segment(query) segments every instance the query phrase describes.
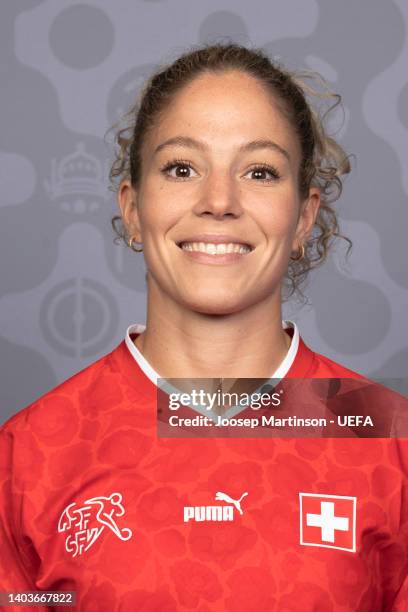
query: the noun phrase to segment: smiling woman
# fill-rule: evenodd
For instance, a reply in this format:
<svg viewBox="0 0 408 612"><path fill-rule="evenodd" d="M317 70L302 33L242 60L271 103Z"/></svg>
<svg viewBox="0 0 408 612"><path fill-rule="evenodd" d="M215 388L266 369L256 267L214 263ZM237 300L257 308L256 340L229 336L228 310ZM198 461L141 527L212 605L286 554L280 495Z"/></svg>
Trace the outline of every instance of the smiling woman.
<svg viewBox="0 0 408 612"><path fill-rule="evenodd" d="M78 608L120 610L276 610L406 610L408 589L407 441L392 438L385 411L377 412L384 438L346 427L334 434L328 423L340 406L349 415L355 408L340 378L363 390L359 409L379 404L369 380L307 347L293 321L282 321L282 301L298 291L309 270L323 263L335 238L342 238L333 204L341 192L341 176L351 170L346 153L324 130L324 122L308 99L321 96L298 77L273 63L261 50L232 45L208 45L188 52L150 78L117 137L117 155L111 171L120 211L111 224L132 250L143 252L147 270L147 322L128 325L125 339L113 350L11 418L1 429L0 575L4 591L76 591ZM169 405L170 396L160 385L161 377L176 387L171 390L213 398L213 406ZM233 393L268 397L276 387L274 406L230 405ZM301 428L317 421L321 439L309 439ZM289 382L298 384L296 396L291 395L295 414L287 414ZM236 430L250 430L244 441ZM258 426L266 418L268 434Z"/></svg>
<svg viewBox="0 0 408 612"><path fill-rule="evenodd" d="M125 118L129 123L118 132L118 154L110 173L115 186L117 179L129 178L134 188L142 181L142 150L148 132L159 128L159 121L162 116L172 135L164 140L165 125L159 134L163 141L157 144L154 154L170 147L167 157L171 158L171 148L175 159L169 159L162 169L167 175L179 180L196 177L196 171L189 160L181 157L181 149L194 151L208 157L226 149L228 144L233 148L232 153L241 157L244 163L251 154L257 163L252 167L253 179L262 183L278 181L281 177L274 160L282 157L281 162L292 163L291 171L296 171L295 181L300 199L306 198L312 185L319 188L321 200L314 227L300 252L288 262L287 273L291 294L297 289L308 270L325 260L333 236L340 236L336 215L331 205L341 193L341 175L350 171L348 157L339 145L324 132L323 121L306 101L306 92L316 98L332 99L334 108L340 101L340 96L329 93L326 87L320 94L305 83L311 75L293 75L273 63L261 52L233 45L214 45L185 54L172 64L152 76L143 89L140 102L131 109ZM122 238L129 239L118 215L112 220L115 230ZM282 134L283 140L291 143L286 147L277 141L276 125L290 133ZM204 142L201 137L205 135L213 135L213 142ZM181 135L172 122L175 116L179 122ZM223 138L226 132L230 136L225 143ZM196 93L196 105L190 107ZM191 133L184 135L187 124ZM261 138L253 138L258 131ZM176 108L176 97L181 108ZM249 133L249 142L243 139ZM292 160L288 151L292 148ZM271 139L264 134L273 134ZM178 174L169 174L177 169Z"/></svg>
<svg viewBox="0 0 408 612"><path fill-rule="evenodd" d="M151 364L165 376L270 376L286 355L290 342L281 325L282 288L290 295L299 288L308 271L324 261L333 238L339 235L337 219L331 204L341 190L340 176L351 169L346 154L324 131L322 122L307 103L302 88L289 73L274 65L263 54L234 45L214 45L185 54L170 66L152 76L142 93L140 104L129 112L130 124L118 131L118 156L111 170L111 178L118 186L118 199L122 215L113 218L113 226L132 248L136 241L143 250L147 266L148 302L147 328L136 340L136 345ZM173 360L165 346L172 346L179 359ZM246 330L246 344L240 343L243 326ZM223 349L214 355L214 343L223 345Z"/></svg>

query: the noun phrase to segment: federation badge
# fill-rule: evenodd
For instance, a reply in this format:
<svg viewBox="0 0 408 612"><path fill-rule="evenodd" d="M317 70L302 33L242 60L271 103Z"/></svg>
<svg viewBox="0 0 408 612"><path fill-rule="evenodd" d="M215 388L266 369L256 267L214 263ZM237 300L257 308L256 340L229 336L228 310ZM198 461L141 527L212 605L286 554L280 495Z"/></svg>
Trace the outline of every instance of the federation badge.
<svg viewBox="0 0 408 612"><path fill-rule="evenodd" d="M75 557L81 554L89 549L97 540L105 528L111 530L120 540L125 541L132 537L132 531L127 528L120 528L117 523L116 518L122 516L125 512L122 502L122 495L116 492L107 497L101 496L88 499L80 506L75 502L68 505L62 512L58 524L58 532L66 532L65 549Z"/></svg>

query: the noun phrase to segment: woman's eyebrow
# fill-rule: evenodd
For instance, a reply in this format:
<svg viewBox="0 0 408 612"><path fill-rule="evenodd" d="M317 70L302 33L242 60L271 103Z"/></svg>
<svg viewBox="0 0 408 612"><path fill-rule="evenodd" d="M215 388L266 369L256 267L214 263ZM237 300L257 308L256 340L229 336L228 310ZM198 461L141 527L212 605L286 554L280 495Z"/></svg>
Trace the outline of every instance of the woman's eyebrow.
<svg viewBox="0 0 408 612"><path fill-rule="evenodd" d="M287 150L280 145L273 141L269 139L257 139L244 144L239 147L239 151L242 152L249 151L253 151L258 149L269 148L280 153L287 158L288 161L290 161L290 156Z"/></svg>
<svg viewBox="0 0 408 612"><path fill-rule="evenodd" d="M154 154L155 155L166 147L173 145L183 146L196 149L201 151L205 151L209 148L207 144L190 137L184 136L176 136L168 139L156 147ZM260 149L269 148L282 154L290 162L290 156L288 151L275 142L269 139L257 139L240 145L238 149L239 152L254 151Z"/></svg>

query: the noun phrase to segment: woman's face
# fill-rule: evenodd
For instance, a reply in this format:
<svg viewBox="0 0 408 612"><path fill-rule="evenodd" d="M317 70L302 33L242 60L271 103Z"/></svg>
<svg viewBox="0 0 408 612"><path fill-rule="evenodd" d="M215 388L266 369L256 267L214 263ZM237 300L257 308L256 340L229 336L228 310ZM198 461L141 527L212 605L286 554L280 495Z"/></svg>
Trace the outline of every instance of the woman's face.
<svg viewBox="0 0 408 612"><path fill-rule="evenodd" d="M141 181L138 190L134 191L127 180L122 184L119 193L119 203L130 233L142 242L148 271L148 283L174 301L198 312L212 314L226 314L240 311L263 300L280 300L280 288L291 252L297 251L313 226L319 203L319 189L312 189L307 200L300 201L297 181L300 159L300 148L295 133L275 103L255 79L239 71L218 74L202 74L177 94L143 144Z"/></svg>

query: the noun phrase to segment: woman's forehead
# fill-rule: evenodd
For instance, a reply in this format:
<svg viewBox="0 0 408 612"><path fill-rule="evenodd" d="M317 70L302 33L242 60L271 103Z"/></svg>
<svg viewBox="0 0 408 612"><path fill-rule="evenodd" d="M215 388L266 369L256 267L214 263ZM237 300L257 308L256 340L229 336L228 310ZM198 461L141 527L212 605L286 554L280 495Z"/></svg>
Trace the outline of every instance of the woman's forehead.
<svg viewBox="0 0 408 612"><path fill-rule="evenodd" d="M253 122L257 119L264 121L266 115L278 122L281 114L280 108L277 101L258 80L242 72L238 71L218 74L210 74L206 73L198 76L191 82L183 87L173 97L163 115L163 120L171 121L179 115L205 120L234 121L237 117L242 122L246 117Z"/></svg>
<svg viewBox="0 0 408 612"><path fill-rule="evenodd" d="M278 101L254 78L244 73L236 71L219 74L204 74L197 77L190 83L182 88L172 99L151 131L149 138L150 148L156 149L162 142L178 135L190 136L206 143L210 147L235 149L246 141L262 139L275 141L295 159L298 153L298 145L294 130L284 114Z"/></svg>

